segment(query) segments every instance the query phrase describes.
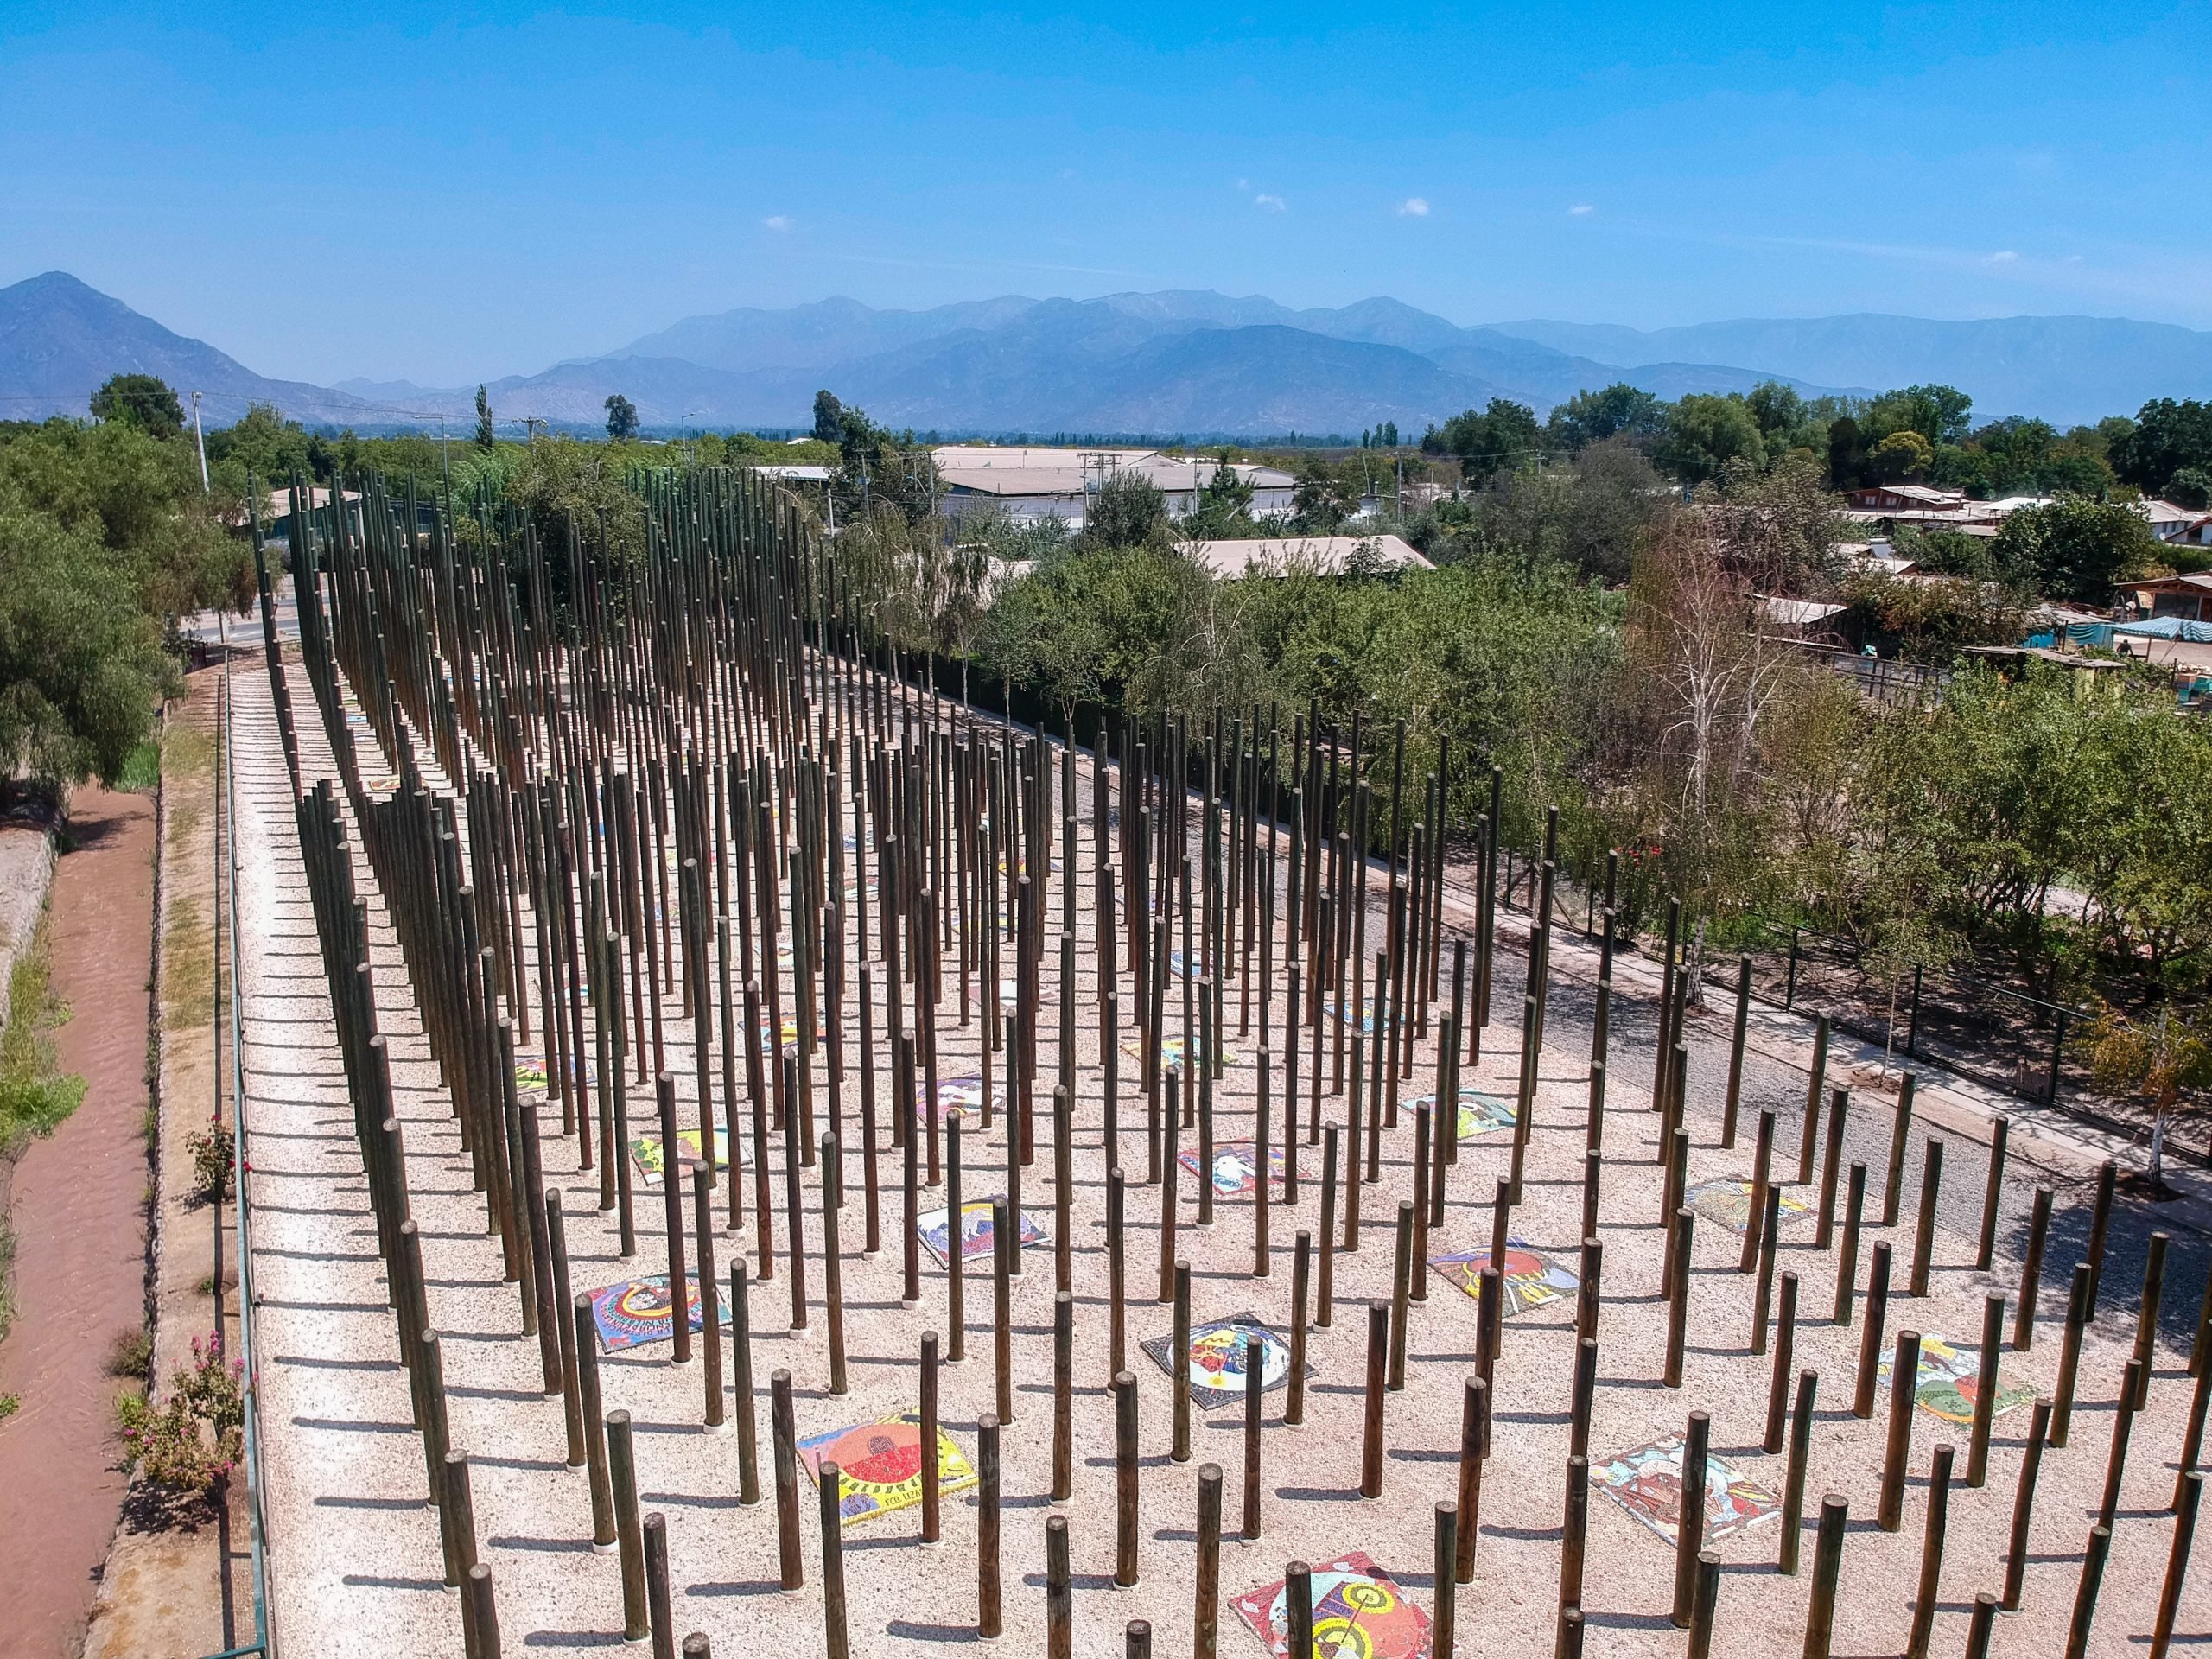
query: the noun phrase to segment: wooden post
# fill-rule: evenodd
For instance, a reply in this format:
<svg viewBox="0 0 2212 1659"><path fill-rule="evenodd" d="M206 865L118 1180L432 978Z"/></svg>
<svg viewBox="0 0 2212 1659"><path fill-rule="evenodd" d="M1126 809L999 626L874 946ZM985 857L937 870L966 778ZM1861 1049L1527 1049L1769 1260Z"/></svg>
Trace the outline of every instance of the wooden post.
<svg viewBox="0 0 2212 1659"><path fill-rule="evenodd" d="M1909 1461L1912 1416L1916 1408L1917 1371L1921 1339L1917 1331L1899 1331L1893 1358L1889 1421L1877 1522L1881 1529L1894 1533L1901 1526L1903 1497Z"/></svg>
<svg viewBox="0 0 2212 1659"><path fill-rule="evenodd" d="M1434 1505L1433 1567L1432 1580L1434 1594L1430 1652L1440 1659L1449 1659L1455 1649L1456 1612L1456 1585L1452 1568L1456 1555L1456 1510L1452 1502L1444 1499Z"/></svg>
<svg viewBox="0 0 2212 1659"><path fill-rule="evenodd" d="M2098 1515L2099 1523L2107 1528L2113 1526L2136 1409L2135 1400L2140 1389L2142 1363L2130 1358L2126 1366L2121 1389L2116 1405L2104 1488Z"/></svg>
<svg viewBox="0 0 2212 1659"><path fill-rule="evenodd" d="M1191 1457L1192 1397L1190 1376L1191 1313L1191 1267L1185 1259L1174 1262L1171 1375L1172 1385L1173 1433L1171 1459L1176 1462L1187 1462Z"/></svg>
<svg viewBox="0 0 2212 1659"><path fill-rule="evenodd" d="M1261 1536L1261 1465L1262 1414L1262 1366L1263 1340L1257 1332L1248 1332L1244 1346L1245 1382L1243 1490L1243 1512L1241 1535L1249 1541Z"/></svg>
<svg viewBox="0 0 2212 1659"><path fill-rule="evenodd" d="M649 1635L642 1532L639 1515L632 1422L629 1412L620 1410L608 1414L606 1423L617 1525L624 1606L624 1632L626 1641L640 1641Z"/></svg>
<svg viewBox="0 0 2212 1659"><path fill-rule="evenodd" d="M2009 1135L2009 1119L2000 1115L1994 1119L1975 1263L1976 1270L1988 1272L1993 1262Z"/></svg>
<svg viewBox="0 0 2212 1659"><path fill-rule="evenodd" d="M2167 1659L2186 1575L2204 1478L2201 1471L2185 1470L2179 1478L2175 1527L2152 1639L2150 1659Z"/></svg>
<svg viewBox="0 0 2212 1659"><path fill-rule="evenodd" d="M1815 1143L1818 1129L1821 1098L1824 1083L1830 1034L1830 1019L1825 1013L1815 1018L1813 1057L1809 1071L1808 1094L1799 1145L1799 1166L1796 1179L1798 1185L1809 1185L1814 1174Z"/></svg>
<svg viewBox="0 0 2212 1659"><path fill-rule="evenodd" d="M1764 1223L1768 1193L1771 1188L1770 1163L1776 1129L1776 1116L1770 1109L1762 1109L1755 1142L1752 1179L1747 1212L1747 1224L1738 1262L1738 1272L1750 1272L1758 1259L1764 1235Z"/></svg>
<svg viewBox="0 0 2212 1659"><path fill-rule="evenodd" d="M1710 1418L1704 1411L1690 1412L1683 1446L1682 1477L1678 1515L1676 1561L1670 1622L1678 1629L1689 1628L1695 1599L1699 1556L1704 1550L1706 1497L1708 1469Z"/></svg>
<svg viewBox="0 0 2212 1659"><path fill-rule="evenodd" d="M1954 1450L1948 1444L1940 1444L1934 1449L1923 1529L1923 1551L1912 1621L1906 1651L1907 1659L1926 1659L1936 1606L1946 1529Z"/></svg>
<svg viewBox="0 0 2212 1659"><path fill-rule="evenodd" d="M2085 1550L2064 1655L2066 1659L2086 1659L2101 1579L2109 1552L2112 1534L2110 1525L2101 1522L2092 1527Z"/></svg>
<svg viewBox="0 0 2212 1659"><path fill-rule="evenodd" d="M1109 1287L1109 1326L1108 1364L1109 1376L1124 1369L1126 1358L1126 1176L1117 1166L1108 1172L1106 1214Z"/></svg>
<svg viewBox="0 0 2212 1659"><path fill-rule="evenodd" d="M1786 1466L1779 1546L1779 1571L1794 1577L1798 1569L1802 1535L1802 1527L1812 1427L1818 1389L1818 1375L1809 1368L1798 1373L1795 1408L1791 1418L1789 1456Z"/></svg>
<svg viewBox="0 0 2212 1659"><path fill-rule="evenodd" d="M1859 1365L1852 1410L1854 1416L1862 1420L1871 1418L1886 1318L1886 1301L1891 1256L1889 1241L1877 1241L1872 1250L1866 1302L1866 1318L1862 1332Z"/></svg>
<svg viewBox="0 0 2212 1659"><path fill-rule="evenodd" d="M1292 1285L1292 1317L1288 1360L1289 1375L1284 1418L1286 1424L1295 1426L1303 1423L1308 1316L1307 1308L1313 1240L1311 1232L1302 1229L1295 1236Z"/></svg>
<svg viewBox="0 0 2212 1659"><path fill-rule="evenodd" d="M1369 1304L1365 1405L1360 1493L1365 1498L1380 1497L1382 1486L1384 1401L1389 1325L1389 1306L1378 1301Z"/></svg>
<svg viewBox="0 0 2212 1659"><path fill-rule="evenodd" d="M1867 1172L1864 1162L1852 1163L1847 1190L1844 1225L1838 1260L1833 1319L1834 1325L1847 1326L1852 1322L1855 1296L1857 1264L1862 1225Z"/></svg>
<svg viewBox="0 0 2212 1659"><path fill-rule="evenodd" d="M986 1411L978 1419L978 1461L979 1480L977 1578L978 1590L978 1635L985 1640L995 1638L1001 1633L1001 1471L999 1418ZM1018 1134L1017 1126L1010 1121L1008 1128L1010 1137ZM1009 1067L1016 1063L1014 1054L1008 1053Z"/></svg>
<svg viewBox="0 0 2212 1659"><path fill-rule="evenodd" d="M1927 1143L1919 1209L1916 1220L1916 1232L1908 1294L1916 1298L1927 1296L1936 1218L1940 1205L1944 1142L1931 1138Z"/></svg>
<svg viewBox="0 0 2212 1659"><path fill-rule="evenodd" d="M849 1659L848 1609L842 1554L842 1471L836 1462L824 1459L818 1469L818 1526L823 1568L825 1645L828 1659ZM834 1137L825 1136L825 1145L834 1147Z"/></svg>
<svg viewBox="0 0 2212 1659"><path fill-rule="evenodd" d="M1885 1227L1896 1225L1900 1208L1904 1168L1907 1156L1916 1081L1915 1074L1907 1071L1901 1077L1892 1126L1884 1187L1880 1224Z"/></svg>
<svg viewBox="0 0 2212 1659"><path fill-rule="evenodd" d="M1415 1204L1402 1199L1398 1206L1391 1309L1392 1321L1387 1387L1392 1391L1401 1391L1404 1386L1414 1225Z"/></svg>
<svg viewBox="0 0 2212 1659"><path fill-rule="evenodd" d="M1717 1611L1717 1600L1720 1573L1720 1559L1717 1551L1709 1548L1700 1553L1698 1563L1698 1580L1690 1628L1688 1659L1709 1659Z"/></svg>
<svg viewBox="0 0 2212 1659"><path fill-rule="evenodd" d="M1823 1497L1816 1541L1814 1571L1803 1654L1805 1659L1829 1659L1838 1586L1847 1517L1847 1502L1840 1494L1830 1493Z"/></svg>
<svg viewBox="0 0 2212 1659"><path fill-rule="evenodd" d="M1595 1337L1582 1337L1578 1339L1570 1413L1570 1454L1587 1457L1593 1407L1599 1346Z"/></svg>
<svg viewBox="0 0 2212 1659"><path fill-rule="evenodd" d="M918 1428L921 1496L920 1541L927 1545L940 1541L941 1535L941 1471L938 1451L939 1421L939 1338L934 1331L923 1335L920 1351Z"/></svg>
<svg viewBox="0 0 2212 1659"><path fill-rule="evenodd" d="M2028 1351L2032 1344L2042 1274L2053 1201L2053 1191L2049 1185L2038 1185L2035 1191L2011 1345L2018 1351ZM2212 1280L2208 1280L2208 1290L2212 1292Z"/></svg>
<svg viewBox="0 0 2212 1659"><path fill-rule="evenodd" d="M1333 1266L1339 1144L1338 1125L1327 1124L1324 1135L1323 1169L1319 1222L1319 1262L1313 1324L1317 1329L1330 1329L1333 1313Z"/></svg>
<svg viewBox="0 0 2212 1659"><path fill-rule="evenodd" d="M1197 1549L1193 1637L1193 1659L1216 1659L1218 1649L1218 1624L1223 1478L1219 1465L1210 1462L1199 1466L1196 1525Z"/></svg>
<svg viewBox="0 0 2212 1659"><path fill-rule="evenodd" d="M963 1123L957 1115L946 1124L946 1183L949 1250L946 1268L947 1315L950 1359L957 1363L965 1359L964 1262Z"/></svg>
<svg viewBox="0 0 2212 1659"><path fill-rule="evenodd" d="M1728 1077L1724 1107L1722 1149L1733 1149L1736 1139L1744 1055L1752 980L1752 957L1747 953L1739 955L1736 997Z"/></svg>
<svg viewBox="0 0 2212 1659"><path fill-rule="evenodd" d="M725 1421L718 1274L714 1256L714 1173L709 1159L689 1164L692 1177L698 1290L702 1308L702 1379L705 1395L704 1421L710 1427L721 1426ZM675 1179L675 1165L664 1163L664 1179ZM711 1152L711 1125L706 1134ZM677 1321L688 1325L688 1317Z"/></svg>
<svg viewBox="0 0 2212 1659"><path fill-rule="evenodd" d="M1464 1384L1458 1492L1455 1505L1459 1519L1454 1578L1461 1585L1471 1581L1478 1534L1482 1464L1489 1433L1488 1385L1480 1376L1470 1376Z"/></svg>
<svg viewBox="0 0 2212 1659"><path fill-rule="evenodd" d="M1780 1187L1770 1185L1766 1190L1764 1213L1760 1227L1762 1238L1753 1302L1753 1321L1749 1347L1755 1357L1768 1351L1768 1314L1777 1255Z"/></svg>
<svg viewBox="0 0 2212 1659"><path fill-rule="evenodd" d="M1995 1598L1991 1592L1985 1591L1977 1593L1972 1612L1965 1652L1966 1659L1988 1659L1997 1605Z"/></svg>
<svg viewBox="0 0 2212 1659"><path fill-rule="evenodd" d="M1287 1564L1285 1587L1287 1631L1287 1640L1286 1659L1316 1659L1313 1631L1313 1616L1310 1565L1303 1560L1294 1560Z"/></svg>
<svg viewBox="0 0 2212 1659"><path fill-rule="evenodd" d="M1071 1567L1068 1522L1065 1516L1055 1515L1046 1518L1046 1659L1072 1659Z"/></svg>
<svg viewBox="0 0 2212 1659"><path fill-rule="evenodd" d="M2091 1274L2086 1318L2090 1324L2095 1321L2101 1287L2102 1266L2107 1246L2117 1175L2116 1161L2108 1159L2101 1166L2086 1258Z"/></svg>
<svg viewBox="0 0 2212 1659"><path fill-rule="evenodd" d="M1849 1103L1849 1090L1839 1086L1830 1090L1830 1103L1822 1162L1816 1222L1815 1249L1827 1250L1833 1242L1835 1199L1838 1191Z"/></svg>
<svg viewBox="0 0 2212 1659"><path fill-rule="evenodd" d="M1112 1385L1116 1408L1116 1560L1115 1584L1126 1588L1138 1583L1138 1408L1135 1376L1125 1370L1116 1374Z"/></svg>
<svg viewBox="0 0 2212 1659"><path fill-rule="evenodd" d="M1777 1319L1767 1412L1762 1444L1764 1451L1770 1454L1781 1451L1783 1444L1784 1415L1794 1357L1794 1340L1799 1280L1794 1272L1785 1272L1781 1278L1780 1306Z"/></svg>
<svg viewBox="0 0 2212 1659"><path fill-rule="evenodd" d="M1694 1212L1686 1207L1676 1210L1673 1220L1674 1249L1672 1265L1667 1343L1662 1379L1667 1388L1679 1387L1682 1382L1692 1258Z"/></svg>
<svg viewBox="0 0 2212 1659"><path fill-rule="evenodd" d="M579 1366L579 1393L584 1420L588 1478L594 1527L594 1548L602 1551L617 1544L617 1524L611 1488L607 1444L602 1412L595 1325L589 1294L579 1292L572 1298L572 1319L575 1332L575 1348ZM750 1393L742 1395L746 1408L741 1427L751 1421Z"/></svg>
<svg viewBox="0 0 2212 1659"><path fill-rule="evenodd" d="M2060 1363L2053 1395L2053 1409L2049 1443L2052 1447L2063 1449L2067 1446L2083 1332L2088 1321L2094 1294L2094 1271L2088 1262L2077 1263L2072 1278Z"/></svg>
<svg viewBox="0 0 2212 1659"><path fill-rule="evenodd" d="M2005 1301L2002 1293L1990 1293L1986 1298L1979 1361L1979 1372L1965 1485L1976 1490L1984 1484L1999 1382L1999 1357L2002 1348Z"/></svg>
<svg viewBox="0 0 2212 1659"><path fill-rule="evenodd" d="M474 1628L477 1644L472 1659L498 1659L501 1650L491 1568L480 1562L468 1569L466 1593L469 1624Z"/></svg>
<svg viewBox="0 0 2212 1659"><path fill-rule="evenodd" d="M804 1581L799 1532L796 1443L791 1376L788 1370L779 1368L772 1373L772 1414L777 1502L780 1586L787 1590L799 1588Z"/></svg>
<svg viewBox="0 0 2212 1659"><path fill-rule="evenodd" d="M2139 1409L2147 1403L2147 1390L2152 1366L2170 1235L2163 1230L2154 1230L2150 1236L2133 1353L2140 1369L2134 1405Z"/></svg>
<svg viewBox="0 0 2212 1659"><path fill-rule="evenodd" d="M2033 1503L2043 1449L2048 1440L2053 1406L2048 1395L2036 1400L2016 1490L2001 1606L2004 1611L2016 1611L2020 1604L2031 1528Z"/></svg>
<svg viewBox="0 0 2212 1659"><path fill-rule="evenodd" d="M1014 1421L1014 1395L1012 1372L1011 1268L1014 1248L1011 1236L1017 1224L1012 1220L1007 1199L1001 1196L992 1199L993 1211L995 1351L997 1418L1001 1424ZM1009 1127L1010 1147L1014 1141L1014 1129ZM1017 1160L1009 1157L1010 1168Z"/></svg>
<svg viewBox="0 0 2212 1659"><path fill-rule="evenodd" d="M1586 1574L1589 1485L1588 1459L1586 1454L1570 1453L1567 1468L1558 1603L1560 1609L1580 1606Z"/></svg>

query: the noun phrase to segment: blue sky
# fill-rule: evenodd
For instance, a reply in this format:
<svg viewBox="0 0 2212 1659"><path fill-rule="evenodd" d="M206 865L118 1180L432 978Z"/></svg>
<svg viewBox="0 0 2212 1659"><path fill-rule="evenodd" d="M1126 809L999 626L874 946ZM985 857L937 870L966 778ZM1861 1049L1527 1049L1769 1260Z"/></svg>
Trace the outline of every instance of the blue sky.
<svg viewBox="0 0 2212 1659"><path fill-rule="evenodd" d="M1127 289L1215 288L1305 306L1387 293L1466 323L1540 315L1650 327L1726 317L1883 310L1946 317L2077 311L2212 326L2212 129L2202 118L2212 5L2027 0L2000 7L1739 3L1332 9L1125 5L1076 11L912 5L519 7L0 3L0 283L60 267L271 376L470 381L610 348L688 314L845 295L910 307L1000 293L1092 295Z"/></svg>

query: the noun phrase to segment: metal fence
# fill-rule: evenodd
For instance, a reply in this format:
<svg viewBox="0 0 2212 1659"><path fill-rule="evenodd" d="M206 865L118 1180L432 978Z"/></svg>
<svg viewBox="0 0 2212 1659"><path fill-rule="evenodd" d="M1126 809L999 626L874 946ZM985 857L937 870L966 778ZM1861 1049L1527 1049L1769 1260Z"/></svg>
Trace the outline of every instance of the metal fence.
<svg viewBox="0 0 2212 1659"><path fill-rule="evenodd" d="M247 1097L243 1058L238 917L238 864L236 842L235 723L231 678L226 653L218 724L219 821L225 845L227 998L219 981L215 1035L219 1044L226 1024L230 1051L228 1077L232 1114L232 1188L235 1197L233 1236L238 1284L238 1349L243 1394L243 1461L254 1633L252 1641L225 1649L209 1659L246 1659L246 1656L274 1656L276 1651L269 1610L267 1548L255 1320L251 1208L246 1175L250 1165ZM220 1567L227 1587L232 1566L226 1558Z"/></svg>

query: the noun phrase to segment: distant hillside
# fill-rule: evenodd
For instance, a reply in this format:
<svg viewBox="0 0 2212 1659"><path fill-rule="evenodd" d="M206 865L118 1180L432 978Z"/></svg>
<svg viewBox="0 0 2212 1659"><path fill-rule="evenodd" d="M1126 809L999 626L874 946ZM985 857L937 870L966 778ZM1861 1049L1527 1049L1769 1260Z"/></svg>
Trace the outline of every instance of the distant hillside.
<svg viewBox="0 0 2212 1659"><path fill-rule="evenodd" d="M1952 323L1878 315L1722 322L1646 332L1611 325L1531 321L1469 327L1385 296L1338 308L1290 308L1264 296L1168 289L1080 301L1007 296L918 310L878 309L842 296L782 309L752 308L687 318L613 353L487 382L502 426L527 416L577 428L600 427L609 393L628 397L649 428L805 426L822 387L894 426L950 433L1104 431L1198 437L1355 432L1390 421L1405 435L1501 396L1547 411L1580 391L1624 380L1668 398L1783 380L1808 395L1942 381L1969 391L1980 417L2022 411L2066 423L2133 410L2152 396L2212 396L2212 334L2119 319L2048 317ZM85 414L91 391L111 373L135 370L206 394L210 421L229 423L257 399L304 422L369 428L474 417L474 385L442 389L364 378L328 388L263 378L208 344L181 336L62 272L50 272L0 290L0 415Z"/></svg>
<svg viewBox="0 0 2212 1659"><path fill-rule="evenodd" d="M2212 397L2212 333L2126 319L2080 316L2018 317L1953 322L1875 314L1796 320L1738 320L1643 332L1615 326L1534 321L1493 325L1497 330L1555 349L1618 361L1768 364L1815 383L1886 388L1923 382L1949 384L1971 394L1980 418L2024 413L2067 425L2135 411L2150 398Z"/></svg>
<svg viewBox="0 0 2212 1659"><path fill-rule="evenodd" d="M66 273L51 271L0 289L0 416L39 419L53 414L86 416L92 391L115 372L139 372L159 376L188 401L194 390L205 393L205 419L226 425L244 414L250 401L274 403L296 419L359 423L374 418L360 400L320 386L264 378L206 342L180 335Z"/></svg>

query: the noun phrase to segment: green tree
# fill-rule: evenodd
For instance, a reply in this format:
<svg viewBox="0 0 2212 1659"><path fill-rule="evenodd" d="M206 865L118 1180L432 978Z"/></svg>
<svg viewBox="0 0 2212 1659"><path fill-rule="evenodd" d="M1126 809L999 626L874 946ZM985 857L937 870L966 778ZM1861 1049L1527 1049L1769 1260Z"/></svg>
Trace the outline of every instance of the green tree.
<svg viewBox="0 0 2212 1659"><path fill-rule="evenodd" d="M1500 474L1534 463L1541 453L1541 433L1531 408L1508 399L1492 397L1481 413L1470 409L1448 421L1436 436L1437 452L1457 456L1462 462L1463 474L1470 483L1481 485Z"/></svg>
<svg viewBox="0 0 2212 1659"><path fill-rule="evenodd" d="M1946 385L1918 385L1883 393L1871 401L1859 424L1874 443L1894 431L1916 431L1932 448L1961 444L1967 434L1972 400L1968 395Z"/></svg>
<svg viewBox="0 0 2212 1659"><path fill-rule="evenodd" d="M2047 597L2101 608L2112 603L2114 583L2142 575L2160 557L2161 547L2145 520L2127 506L2069 497L2044 507L2024 509L2010 515L2000 530L1993 550L1999 567Z"/></svg>
<svg viewBox="0 0 2212 1659"><path fill-rule="evenodd" d="M636 408L626 397L620 393L610 393L605 400L607 429L610 441L620 442L635 439L639 430L639 418Z"/></svg>
<svg viewBox="0 0 2212 1659"><path fill-rule="evenodd" d="M843 406L833 393L825 389L817 391L814 399L812 435L817 441L834 444L842 442Z"/></svg>
<svg viewBox="0 0 2212 1659"><path fill-rule="evenodd" d="M2084 1034L2098 1085L2116 1095L2145 1098L2151 1103L2153 1114L2146 1177L2154 1191L2163 1186L2163 1153L2170 1120L2185 1089L2212 1085L2212 1038L2201 1013L2195 1020L2181 1017L2163 1002L2154 1012L2133 1018L2101 999L2100 1011Z"/></svg>
<svg viewBox="0 0 2212 1659"><path fill-rule="evenodd" d="M474 441L478 449L488 452L495 447L496 438L493 411L486 387L480 383L475 392L475 427Z"/></svg>
<svg viewBox="0 0 2212 1659"><path fill-rule="evenodd" d="M95 418L103 422L128 422L157 439L179 435L185 422L178 394L157 377L141 373L118 373L109 378L91 397L90 410Z"/></svg>
<svg viewBox="0 0 2212 1659"><path fill-rule="evenodd" d="M1616 383L1599 390L1580 391L1552 410L1546 428L1547 442L1557 448L1576 453L1589 445L1620 436L1647 448L1666 428L1666 408L1655 395L1625 383Z"/></svg>
<svg viewBox="0 0 2212 1659"><path fill-rule="evenodd" d="M1714 478L1729 461L1740 461L1757 469L1766 462L1765 445L1757 421L1745 399L1736 395L1688 394L1674 405L1657 458L1686 483L1695 484Z"/></svg>
<svg viewBox="0 0 2212 1659"><path fill-rule="evenodd" d="M1243 537L1255 534L1257 528L1249 515L1255 490L1224 457L1200 492L1192 512L1178 527L1181 537L1189 540Z"/></svg>
<svg viewBox="0 0 2212 1659"><path fill-rule="evenodd" d="M1165 493L1139 473L1116 473L1106 480L1090 497L1087 505L1084 526L1075 541L1079 550L1146 546L1165 546L1172 539Z"/></svg>
<svg viewBox="0 0 2212 1659"><path fill-rule="evenodd" d="M2163 398L2143 404L2131 430L2112 449L2111 461L2120 478L2151 495L2165 495L2176 474L2185 470L2212 471L2212 402Z"/></svg>
<svg viewBox="0 0 2212 1659"><path fill-rule="evenodd" d="M1916 478L1925 474L1935 459L1936 449L1922 434L1913 429L1901 429L1883 437L1874 448L1872 461L1885 482Z"/></svg>

